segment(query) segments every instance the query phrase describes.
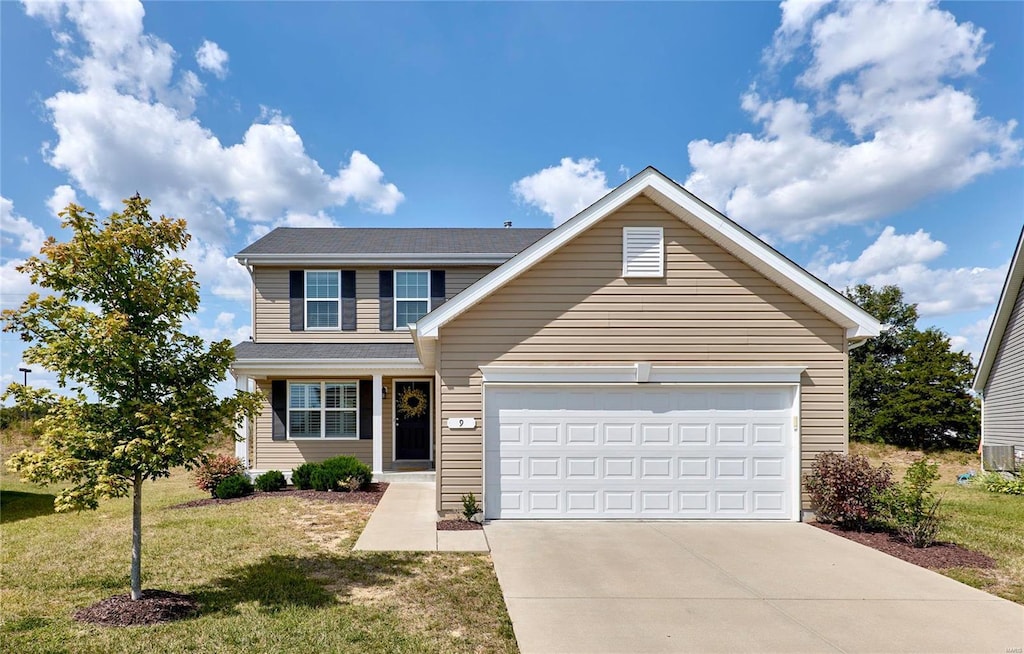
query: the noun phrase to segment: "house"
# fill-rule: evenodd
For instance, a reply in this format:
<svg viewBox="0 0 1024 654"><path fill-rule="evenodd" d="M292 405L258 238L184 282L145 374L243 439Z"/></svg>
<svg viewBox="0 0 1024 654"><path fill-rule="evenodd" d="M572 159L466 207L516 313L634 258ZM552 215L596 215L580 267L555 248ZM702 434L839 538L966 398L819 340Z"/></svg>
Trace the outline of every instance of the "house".
<svg viewBox="0 0 1024 654"><path fill-rule="evenodd" d="M240 450L252 470L281 469L339 454L357 455L379 474L411 460L429 461L436 469L438 510L456 510L464 493L476 493L488 518L682 518L800 519L802 476L818 452L847 450L848 350L880 332L880 324L852 302L651 167L647 168L555 230L485 229L277 229L236 255L253 276L253 342L238 344L233 371L240 388L257 387L268 396L259 418L243 428Z"/></svg>
<svg viewBox="0 0 1024 654"><path fill-rule="evenodd" d="M1022 229L978 366L972 387L982 397L982 413L981 446L987 469L1012 469L1024 456L1024 283L1024 231Z"/></svg>

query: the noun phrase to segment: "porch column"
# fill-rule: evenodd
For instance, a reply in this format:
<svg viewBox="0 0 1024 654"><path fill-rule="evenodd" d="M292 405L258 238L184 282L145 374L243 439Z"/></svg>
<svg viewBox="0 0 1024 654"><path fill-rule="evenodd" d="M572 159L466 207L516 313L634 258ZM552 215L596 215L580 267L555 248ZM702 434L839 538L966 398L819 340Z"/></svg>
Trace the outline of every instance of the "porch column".
<svg viewBox="0 0 1024 654"><path fill-rule="evenodd" d="M236 440L235 445L235 456L241 460L247 470L249 466L248 454L249 450L249 418L245 417L242 421L236 428L236 435L242 440ZM240 374L236 376L236 390L249 391L249 376Z"/></svg>
<svg viewBox="0 0 1024 654"><path fill-rule="evenodd" d="M381 374L374 374L372 378L373 415L372 420L372 442L373 472L376 474L383 472L383 386Z"/></svg>

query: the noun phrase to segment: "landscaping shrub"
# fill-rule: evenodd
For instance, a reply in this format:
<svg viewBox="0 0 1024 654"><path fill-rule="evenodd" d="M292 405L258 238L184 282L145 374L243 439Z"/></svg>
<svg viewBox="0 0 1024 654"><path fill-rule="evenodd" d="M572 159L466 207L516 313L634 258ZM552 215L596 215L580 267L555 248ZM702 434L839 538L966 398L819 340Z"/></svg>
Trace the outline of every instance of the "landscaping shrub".
<svg viewBox="0 0 1024 654"><path fill-rule="evenodd" d="M851 456L829 452L818 454L806 479L806 485L819 521L834 524L844 529L861 530L880 519L885 495L892 485L890 468L884 464L879 468L873 468L866 457L857 455Z"/></svg>
<svg viewBox="0 0 1024 654"><path fill-rule="evenodd" d="M1007 476L994 472L989 472L977 479L987 491L1015 495L1024 495L1024 477L1018 476Z"/></svg>
<svg viewBox="0 0 1024 654"><path fill-rule="evenodd" d="M481 510L479 506L478 501L474 494L471 491L470 493L463 495L461 499L463 507L463 516L468 520L472 520L474 516L480 512Z"/></svg>
<svg viewBox="0 0 1024 654"><path fill-rule="evenodd" d="M312 483L312 473L319 468L321 464L313 463L304 463L292 470L292 482L295 487L300 490L308 490L313 488Z"/></svg>
<svg viewBox="0 0 1024 654"><path fill-rule="evenodd" d="M332 491L336 490L338 479L332 472L321 465L318 465L313 469L310 480L312 489L318 491Z"/></svg>
<svg viewBox="0 0 1024 654"><path fill-rule="evenodd" d="M892 487L885 497L885 506L890 526L902 540L917 548L928 547L934 543L942 521L938 511L942 501L931 493L931 487L939 477L938 464L930 462L924 457L914 462L907 470L901 483Z"/></svg>
<svg viewBox="0 0 1024 654"><path fill-rule="evenodd" d="M253 483L257 489L264 492L274 492L283 490L287 485L286 480L282 472L277 470L270 470L256 477Z"/></svg>
<svg viewBox="0 0 1024 654"><path fill-rule="evenodd" d="M237 474L223 479L218 485L215 490L215 496L219 499L227 499L239 497L252 494L253 490L253 485L246 474Z"/></svg>
<svg viewBox="0 0 1024 654"><path fill-rule="evenodd" d="M195 474L196 486L201 489L211 493L211 496L216 496L216 489L224 479L244 473L244 466L240 459L231 455L217 455L202 463L196 470Z"/></svg>
<svg viewBox="0 0 1024 654"><path fill-rule="evenodd" d="M340 489L343 485L346 490L360 490L370 483L372 479L372 471L370 467L351 456L338 456L323 461L320 465L332 481L332 489Z"/></svg>

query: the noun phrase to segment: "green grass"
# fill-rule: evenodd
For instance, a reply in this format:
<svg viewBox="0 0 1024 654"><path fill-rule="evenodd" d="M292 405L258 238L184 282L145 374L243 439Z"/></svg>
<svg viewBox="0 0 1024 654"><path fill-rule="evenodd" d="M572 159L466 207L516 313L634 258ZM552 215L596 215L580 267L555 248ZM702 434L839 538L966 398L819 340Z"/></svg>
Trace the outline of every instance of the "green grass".
<svg viewBox="0 0 1024 654"><path fill-rule="evenodd" d="M183 471L144 487L143 586L191 594L203 604L199 616L167 625L107 629L72 621L72 612L108 596L127 592L130 555L130 500L103 501L98 511L75 514L52 513L53 491L27 485L5 472L0 476L0 518L3 522L0 561L0 651L35 652L515 652L517 648L489 555L434 553L358 553L350 551L373 507L277 498L190 509L169 509L174 504L203 497Z"/></svg>
<svg viewBox="0 0 1024 654"><path fill-rule="evenodd" d="M998 565L992 569L974 569L955 568L940 571L964 583L1024 605L1024 497L991 493L976 484L962 485L956 483L957 475L972 469L977 471L981 468L976 454L958 452L928 454L934 460L939 462L942 476L933 489L942 499L942 512L946 517L946 522L940 533L940 538L983 553L995 559ZM895 479L901 479L904 470L920 453L882 445L851 443L851 453L865 455L876 465L885 461L893 467Z"/></svg>

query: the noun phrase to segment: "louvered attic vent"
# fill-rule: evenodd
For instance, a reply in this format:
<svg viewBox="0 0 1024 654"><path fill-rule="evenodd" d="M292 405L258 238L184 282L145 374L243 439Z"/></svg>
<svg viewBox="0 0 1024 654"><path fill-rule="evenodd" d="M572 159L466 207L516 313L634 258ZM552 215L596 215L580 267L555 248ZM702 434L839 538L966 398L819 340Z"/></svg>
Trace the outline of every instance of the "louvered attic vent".
<svg viewBox="0 0 1024 654"><path fill-rule="evenodd" d="M663 227L624 227L623 232L623 277L664 277L664 256Z"/></svg>

